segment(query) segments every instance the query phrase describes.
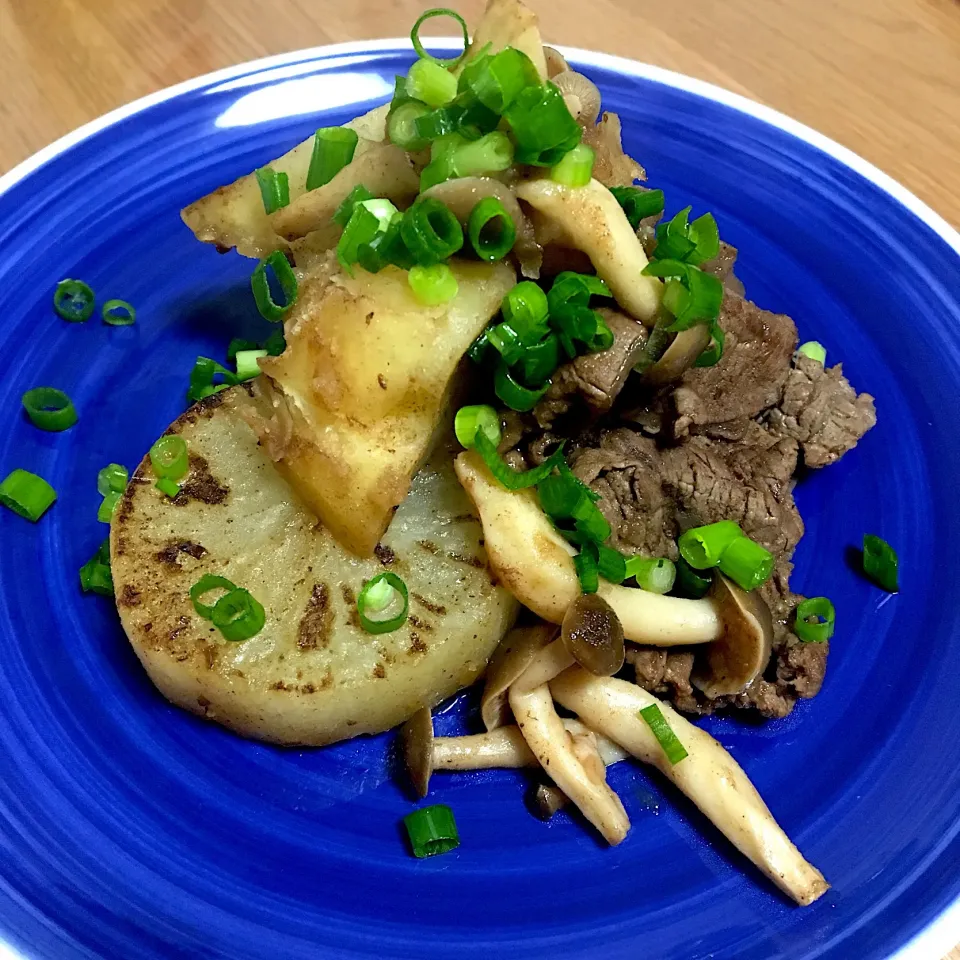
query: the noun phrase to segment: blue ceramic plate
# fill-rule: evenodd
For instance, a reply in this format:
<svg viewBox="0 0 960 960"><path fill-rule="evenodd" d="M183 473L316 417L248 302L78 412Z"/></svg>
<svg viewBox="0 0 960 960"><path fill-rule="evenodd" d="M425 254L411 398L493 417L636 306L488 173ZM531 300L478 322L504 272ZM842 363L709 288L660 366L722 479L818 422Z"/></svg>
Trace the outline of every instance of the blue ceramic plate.
<svg viewBox="0 0 960 960"><path fill-rule="evenodd" d="M824 692L784 721L757 725L725 719L705 723L746 769L787 831L833 883L833 891L808 910L787 904L675 791L637 766L620 764L611 775L634 823L628 840L612 851L566 814L543 826L522 807L523 779L511 772L438 776L431 799L454 806L463 840L458 852L422 863L409 856L397 824L411 806L393 776L387 735L301 753L250 743L166 705L140 670L108 601L79 593L77 571L105 534L96 521L96 472L111 460L133 465L182 406L188 373L197 353L221 357L229 337L265 335L249 294L250 262L198 245L178 217L180 207L287 150L318 126L341 123L384 99L412 58L405 44L388 42L322 49L241 67L156 95L79 131L0 180L0 406L7 424L0 446L0 474L18 466L40 473L59 490L60 503L35 527L2 510L0 531L0 926L9 956L56 958L459 958L813 958L935 958L960 939L954 902L960 892L960 610L960 512L955 509L960 463L956 408L960 387L960 238L937 216L862 159L778 114L703 83L611 57L571 53L624 121L626 146L668 196L668 213L688 204L714 211L724 237L740 248L741 279L761 306L793 314L804 338L821 340L858 388L876 395L880 423L843 462L803 480L797 495L809 531L797 551L796 588L835 599L839 621ZM52 288L67 275L139 307L136 327L63 323L51 311ZM888 597L853 574L847 556L866 531L883 535L900 550L903 592ZM18 396L38 384L61 386L74 397L82 420L65 435L41 434L21 418ZM444 733L477 724L468 695L439 718Z"/></svg>

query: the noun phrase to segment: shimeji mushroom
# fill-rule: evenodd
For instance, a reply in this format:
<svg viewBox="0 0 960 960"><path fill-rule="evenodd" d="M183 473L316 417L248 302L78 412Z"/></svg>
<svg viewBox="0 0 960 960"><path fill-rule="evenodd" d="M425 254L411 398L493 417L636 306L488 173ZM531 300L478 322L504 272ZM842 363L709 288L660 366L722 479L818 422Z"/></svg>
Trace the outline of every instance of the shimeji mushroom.
<svg viewBox="0 0 960 960"><path fill-rule="evenodd" d="M432 774L437 770L472 770L496 768L512 769L539 766L539 762L528 746L518 726L511 724L480 734L455 737L435 737L431 714L428 708L421 708L401 729L400 739L401 751L411 781L418 796L423 797L427 795ZM627 757L626 752L607 738L595 734L574 718L563 719L563 725L570 735L574 750L584 741L594 745L601 763L608 765Z"/></svg>
<svg viewBox="0 0 960 960"><path fill-rule="evenodd" d="M535 493L530 490L508 490L496 481L475 451L466 451L457 458L455 468L459 479L474 503L480 515L489 565L499 580L520 602L548 622L559 624L581 592L573 561L574 548L558 533L540 507ZM622 625L625 638L642 643L664 646L698 644L714 640L721 635L722 625L716 604L710 599L693 600L660 595L637 588L611 584L601 579L598 593L612 608Z"/></svg>
<svg viewBox="0 0 960 960"><path fill-rule="evenodd" d="M568 245L587 254L600 277L606 282L618 304L634 317L650 327L655 321L664 286L658 278L641 275L648 261L641 243L616 199L607 187L595 180L582 187L568 187L548 179L535 179L517 184L516 195L532 207L560 231Z"/></svg>
<svg viewBox="0 0 960 960"><path fill-rule="evenodd" d="M524 692L546 683L577 662L597 676L613 676L624 664L625 654L623 629L615 613L606 601L596 595L581 595L571 605L563 619L560 638L544 646L527 659L526 669L512 680L512 686Z"/></svg>
<svg viewBox="0 0 960 960"><path fill-rule="evenodd" d="M558 788L572 800L584 815L612 846L625 839L630 826L628 817L619 798L607 784L602 764L584 763L582 751L575 751L572 739L556 711L548 685L544 684L529 691L518 690L516 683L509 690L509 701L518 725L529 747Z"/></svg>
<svg viewBox="0 0 960 960"><path fill-rule="evenodd" d="M723 626L722 636L707 646L699 657L692 682L710 698L739 694L761 674L769 661L772 652L773 622L769 607L756 592L747 592L719 573L715 573L710 595L717 607Z"/></svg>
<svg viewBox="0 0 960 960"><path fill-rule="evenodd" d="M561 705L577 714L589 728L605 734L642 761L653 765L676 784L745 856L800 905L809 905L830 889L822 874L806 861L778 824L742 768L715 739L636 685L616 679L598 678L579 667L573 667L550 683L551 694ZM649 725L639 715L640 710L655 703L688 754L675 765L671 763Z"/></svg>
<svg viewBox="0 0 960 960"><path fill-rule="evenodd" d="M710 342L710 327L702 322L678 333L658 360L643 372L644 381L657 385L671 382L678 379L691 367Z"/></svg>
<svg viewBox="0 0 960 960"><path fill-rule="evenodd" d="M558 631L555 625L542 623L532 626L516 627L505 636L491 658L487 669L484 689L481 699L481 716L487 730L491 731L509 722L511 717L507 696L509 688L526 670L544 648L548 647Z"/></svg>

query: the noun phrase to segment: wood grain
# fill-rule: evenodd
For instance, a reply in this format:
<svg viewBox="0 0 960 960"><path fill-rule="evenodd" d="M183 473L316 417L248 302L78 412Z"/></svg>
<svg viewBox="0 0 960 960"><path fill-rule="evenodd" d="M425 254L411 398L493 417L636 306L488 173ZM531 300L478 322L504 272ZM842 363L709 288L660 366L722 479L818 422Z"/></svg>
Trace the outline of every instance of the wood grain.
<svg viewBox="0 0 960 960"><path fill-rule="evenodd" d="M551 41L596 49L643 60L709 80L780 109L850 147L906 185L955 225L960 226L960 4L955 0L690 0L681 3L641 0L529 0L541 14L545 36ZM110 109L171 84L252 58L330 42L405 34L423 5L417 0L165 0L0 0L0 122L0 173L51 141ZM483 0L463 0L457 7L474 22ZM960 948L949 959L960 960Z"/></svg>

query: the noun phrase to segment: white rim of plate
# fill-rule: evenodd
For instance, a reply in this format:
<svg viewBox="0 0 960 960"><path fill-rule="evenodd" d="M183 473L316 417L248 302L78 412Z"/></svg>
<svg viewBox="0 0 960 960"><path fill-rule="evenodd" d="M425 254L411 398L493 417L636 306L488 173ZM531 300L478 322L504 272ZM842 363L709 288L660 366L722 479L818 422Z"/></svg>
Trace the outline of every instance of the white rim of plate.
<svg viewBox="0 0 960 960"><path fill-rule="evenodd" d="M663 68L618 56L570 47L558 47L564 55L582 63L663 84L730 107L785 132L831 156L882 190L921 220L960 256L960 233L930 207L905 187L858 154L810 127L772 108L708 82ZM131 116L186 93L255 73L303 62L364 53L403 52L412 49L409 40L396 38L349 42L315 47L258 59L210 73L164 89L120 107L80 127L39 151L0 177L0 196L47 163L83 141ZM890 955L889 960L938 960L960 943L960 901L959 897L925 928L897 952ZM443 50L460 48L458 42L450 38L422 38L427 46ZM24 960L8 946L0 943L0 960Z"/></svg>

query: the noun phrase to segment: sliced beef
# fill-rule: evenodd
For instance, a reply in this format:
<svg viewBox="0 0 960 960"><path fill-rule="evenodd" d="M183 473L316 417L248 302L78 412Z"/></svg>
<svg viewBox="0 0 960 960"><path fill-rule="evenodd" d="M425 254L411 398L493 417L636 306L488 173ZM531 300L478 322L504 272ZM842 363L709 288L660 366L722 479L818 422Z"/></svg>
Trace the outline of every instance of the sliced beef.
<svg viewBox="0 0 960 960"><path fill-rule="evenodd" d="M744 286L734 272L734 268L738 253L737 248L721 240L718 256L700 265L703 271L711 274L721 281L726 289L737 296L744 297Z"/></svg>
<svg viewBox="0 0 960 960"><path fill-rule="evenodd" d="M874 399L868 394L857 394L843 375L840 364L828 369L811 358L799 354L795 367L788 372L779 407L769 412L767 419L773 432L799 441L805 464L810 467L820 467L835 461L855 446L859 440L876 422Z"/></svg>
<svg viewBox="0 0 960 960"><path fill-rule="evenodd" d="M780 557L790 555L803 533L803 524L792 497L790 482L797 460L797 444L788 438L778 439L764 434L763 439L752 444L716 442L703 437L693 437L684 445L661 452L662 487L677 505L678 524L681 529L726 519L738 521L746 534Z"/></svg>
<svg viewBox="0 0 960 960"><path fill-rule="evenodd" d="M602 497L597 504L612 527L611 544L626 553L677 558L676 539L678 533L675 502L665 493L660 479L661 469L660 454L654 441L628 429L620 429L606 432L598 446L580 451L571 461L575 474Z"/></svg>
<svg viewBox="0 0 960 960"><path fill-rule="evenodd" d="M790 371L791 359L797 345L797 330L789 316L764 311L751 302L728 293L724 298L719 319L726 336L723 357L714 367L694 368L686 372L671 396L676 416L674 432L677 439L689 435L692 429L706 425L753 418L778 402Z"/></svg>
<svg viewBox="0 0 960 960"><path fill-rule="evenodd" d="M596 416L610 410L631 371L642 355L647 335L644 325L617 311L604 309L599 310L614 336L613 346L604 351L583 355L560 366L553 376L549 390L534 412L537 422L545 429L550 428L556 420L570 412L575 405L584 405L591 415Z"/></svg>
<svg viewBox="0 0 960 960"><path fill-rule="evenodd" d="M690 680L695 658L694 652L654 647L641 647L630 645L626 651L626 662L634 668L636 684L649 691L667 698L679 709L694 713L703 713L702 708Z"/></svg>

